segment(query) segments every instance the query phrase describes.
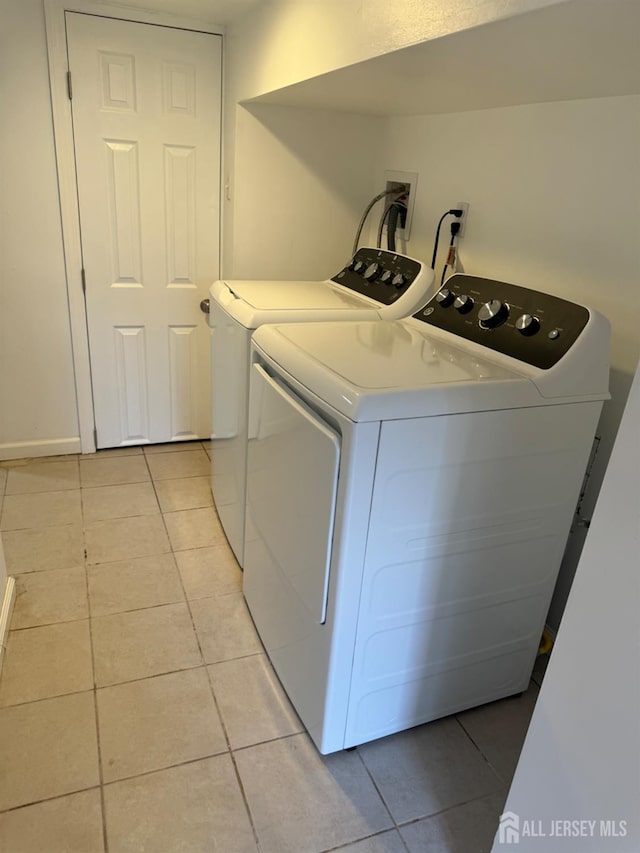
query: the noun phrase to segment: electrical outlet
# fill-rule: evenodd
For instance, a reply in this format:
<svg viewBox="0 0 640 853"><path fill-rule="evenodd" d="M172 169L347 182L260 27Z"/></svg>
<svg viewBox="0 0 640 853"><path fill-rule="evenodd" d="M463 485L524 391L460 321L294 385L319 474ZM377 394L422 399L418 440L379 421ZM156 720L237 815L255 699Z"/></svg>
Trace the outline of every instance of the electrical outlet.
<svg viewBox="0 0 640 853"><path fill-rule="evenodd" d="M410 236L410 232L414 209L418 174L414 173L398 171L386 170L384 173L385 185L385 189L394 189L397 187L408 187L406 203L407 207L407 213L405 222L403 227L398 229L398 236L407 241ZM385 203L385 209L391 200L388 196Z"/></svg>
<svg viewBox="0 0 640 853"><path fill-rule="evenodd" d="M463 202L459 202L454 205L452 209L462 209L464 214L459 218L454 218L454 221L458 221L460 224L460 228L458 234L458 239L462 238L464 234L467 220L468 216L469 207L469 203Z"/></svg>

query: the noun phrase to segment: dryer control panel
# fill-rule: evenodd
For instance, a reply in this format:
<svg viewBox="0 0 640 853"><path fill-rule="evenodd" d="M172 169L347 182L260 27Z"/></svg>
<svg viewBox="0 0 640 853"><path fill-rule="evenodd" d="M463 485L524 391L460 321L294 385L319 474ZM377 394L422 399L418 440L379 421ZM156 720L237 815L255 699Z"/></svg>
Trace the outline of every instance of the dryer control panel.
<svg viewBox="0 0 640 853"><path fill-rule="evenodd" d="M586 308L557 297L515 285L466 274L453 274L423 309L413 315L418 320L542 369L553 367L571 348L587 324L590 314Z"/></svg>
<svg viewBox="0 0 640 853"><path fill-rule="evenodd" d="M373 299L384 305L390 305L406 292L418 276L422 268L422 264L406 256L376 248L360 248L347 266L334 276L331 280L358 293Z"/></svg>

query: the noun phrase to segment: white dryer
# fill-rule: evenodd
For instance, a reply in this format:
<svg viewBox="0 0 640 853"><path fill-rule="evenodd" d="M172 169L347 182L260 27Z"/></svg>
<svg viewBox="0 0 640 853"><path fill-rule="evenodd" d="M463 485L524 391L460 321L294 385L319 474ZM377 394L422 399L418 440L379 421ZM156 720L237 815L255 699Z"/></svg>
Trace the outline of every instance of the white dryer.
<svg viewBox="0 0 640 853"><path fill-rule="evenodd" d="M608 384L609 324L600 314L550 295L469 275L454 275L422 311L403 321L265 326L254 333L249 422L244 593L258 632L283 686L321 753L333 752L527 689Z"/></svg>
<svg viewBox="0 0 640 853"><path fill-rule="evenodd" d="M433 271L418 261L399 254L373 248L360 248L348 265L328 281L216 281L210 289L210 325L212 329L212 490L218 514L228 540L241 566L243 565L248 391L250 363L250 341L253 331L263 324L309 321L334 321L407 317L426 304L432 293Z"/></svg>

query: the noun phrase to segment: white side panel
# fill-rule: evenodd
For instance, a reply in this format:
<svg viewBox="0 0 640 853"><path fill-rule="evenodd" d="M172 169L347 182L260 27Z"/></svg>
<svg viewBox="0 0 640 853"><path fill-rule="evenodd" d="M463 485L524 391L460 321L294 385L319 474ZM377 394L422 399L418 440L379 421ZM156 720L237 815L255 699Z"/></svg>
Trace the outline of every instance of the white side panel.
<svg viewBox="0 0 640 853"><path fill-rule="evenodd" d="M599 402L383 423L375 482L350 699L347 743L352 745L523 690L528 683L589 454L600 407Z"/></svg>
<svg viewBox="0 0 640 853"><path fill-rule="evenodd" d="M247 416L249 385L249 367L251 332L232 320L213 297L210 302L212 395L212 432L211 455L212 491L217 511L228 541L240 565L244 564L245 487L246 469Z"/></svg>
<svg viewBox="0 0 640 853"><path fill-rule="evenodd" d="M212 343L211 355L212 363L212 438L219 439L231 438L238 435L242 410L247 408L248 392L248 378L250 351L251 331L232 319L214 298L210 299L210 320Z"/></svg>

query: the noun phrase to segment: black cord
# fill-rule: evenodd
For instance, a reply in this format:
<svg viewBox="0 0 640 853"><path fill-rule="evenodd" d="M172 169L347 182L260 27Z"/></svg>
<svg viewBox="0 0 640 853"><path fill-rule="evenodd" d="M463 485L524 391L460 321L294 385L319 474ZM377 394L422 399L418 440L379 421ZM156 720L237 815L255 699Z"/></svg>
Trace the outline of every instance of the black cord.
<svg viewBox="0 0 640 853"><path fill-rule="evenodd" d="M441 216L437 226L432 257L431 268L435 270L435 266L436 262L438 245L441 226L445 218L449 215L453 215L459 218L463 215L463 209L450 209Z"/></svg>
<svg viewBox="0 0 640 853"><path fill-rule="evenodd" d="M440 286L444 284L447 267L450 265L450 260L455 242L461 227L460 221L450 223L451 234L447 259L442 270Z"/></svg>
<svg viewBox="0 0 640 853"><path fill-rule="evenodd" d="M454 245L455 241L455 236L452 232L449 247L449 254L445 263L442 270L440 285L441 283L441 288L444 283L446 271L449 265L449 259L451 250Z"/></svg>

